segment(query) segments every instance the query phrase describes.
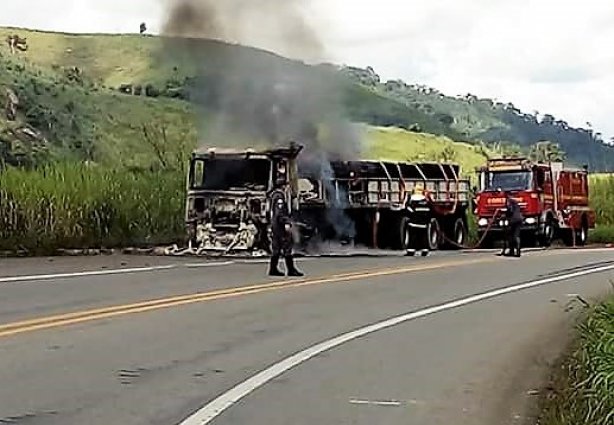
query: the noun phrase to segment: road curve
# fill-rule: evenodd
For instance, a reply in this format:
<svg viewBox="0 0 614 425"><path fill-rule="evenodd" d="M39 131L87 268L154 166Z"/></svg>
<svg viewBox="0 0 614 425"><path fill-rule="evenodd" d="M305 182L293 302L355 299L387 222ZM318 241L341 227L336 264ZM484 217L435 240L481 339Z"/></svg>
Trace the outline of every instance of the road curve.
<svg viewBox="0 0 614 425"><path fill-rule="evenodd" d="M0 260L0 380L11 384L0 387L0 423L55 424L237 424L287 424L340 423L355 424L520 423L528 415L545 370L565 343L569 320L568 303L578 294L590 299L606 293L614 265L612 250L560 251L533 252L519 260L494 257L491 253L438 255L423 260L398 257L321 259L301 263L309 277L299 280L269 280L263 277L264 265L223 261L213 264L190 260L130 258L74 259L46 261ZM212 401L225 403L223 411Z"/></svg>

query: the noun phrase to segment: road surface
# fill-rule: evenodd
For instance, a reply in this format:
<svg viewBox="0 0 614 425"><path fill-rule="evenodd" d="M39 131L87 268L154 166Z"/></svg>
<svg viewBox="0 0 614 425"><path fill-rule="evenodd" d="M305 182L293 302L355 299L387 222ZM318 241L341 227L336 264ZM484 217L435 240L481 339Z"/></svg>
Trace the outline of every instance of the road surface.
<svg viewBox="0 0 614 425"><path fill-rule="evenodd" d="M547 370L567 343L574 314L568 307L578 295L591 300L608 292L614 272L614 250L554 250L530 252L521 259L502 259L490 253L437 254L427 258L384 257L307 259L299 263L309 276L298 280L264 278L265 264L234 261L207 262L196 259L125 257L0 260L0 398L0 424L135 424L186 425L199 424L302 425L325 424L524 424L530 417Z"/></svg>

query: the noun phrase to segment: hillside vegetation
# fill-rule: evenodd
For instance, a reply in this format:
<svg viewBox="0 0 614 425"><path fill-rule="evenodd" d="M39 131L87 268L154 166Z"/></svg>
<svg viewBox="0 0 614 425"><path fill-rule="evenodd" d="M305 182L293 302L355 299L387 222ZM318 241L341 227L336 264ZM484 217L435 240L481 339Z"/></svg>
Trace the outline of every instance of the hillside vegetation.
<svg viewBox="0 0 614 425"><path fill-rule="evenodd" d="M448 132L442 132L456 140L479 141L517 146L528 152L535 143L546 140L557 143L567 155L568 160L577 165L589 165L592 170L614 170L614 148L603 143L601 133L595 133L592 129L574 128L566 122L546 113L540 114L536 112L528 113L521 111L511 103L502 103L468 94L463 97L455 97L447 96L435 89L419 85L414 85L398 80L383 82L373 69L346 68L344 72L350 79L370 89L373 93L390 98L404 104L413 111L417 110L436 120L441 124L449 126ZM432 132L427 126L423 131Z"/></svg>
<svg viewBox="0 0 614 425"><path fill-rule="evenodd" d="M403 161L446 162L460 163L465 174L473 174L478 167L484 164L489 156L497 156L494 152L478 146L455 142L448 138L435 136L431 134L409 132L404 129L372 127L369 131L369 151L366 155L368 159Z"/></svg>
<svg viewBox="0 0 614 425"><path fill-rule="evenodd" d="M0 40L15 32L28 41L28 50L11 53L7 44L0 43L0 251L20 248L28 252L48 253L62 247L147 245L180 241L184 238L183 221L185 169L190 153L197 144L199 130L216 118L215 97L221 73L230 71L230 65L244 60L256 69L270 69L272 65L295 75L314 73L319 78L338 78L345 74L330 66L312 67L259 50L210 41L188 40L169 46L161 38L129 35L89 35L79 36L0 28ZM413 105L386 92L366 81L352 82L352 78L341 80L346 113L351 120L367 124L364 158L413 161L441 161L458 162L468 175L487 158L518 149L509 143L484 143L478 140L464 142L463 131L456 120L442 116L435 110ZM607 204L608 194L612 193L611 180L602 177L596 184L597 209L603 225L614 221L614 217ZM497 123L489 118L475 123L482 130ZM253 88L248 80L237 80L248 89ZM605 239L610 229L602 226L601 234ZM196 56L202 63L193 63Z"/></svg>
<svg viewBox="0 0 614 425"><path fill-rule="evenodd" d="M129 154L136 153L125 141L143 146L142 121L149 116L149 122L163 122L169 139L195 141L195 127L204 125L215 111L216 104L208 93L219 85L220 75L231 72L236 63L247 64L257 72L262 69L282 69L289 73L331 75L342 78L346 114L351 120L383 127L397 127L412 131L443 135L455 141L465 141L475 144L483 142L488 145L505 145L528 152L532 144L542 140L549 140L560 144L570 161L578 165L589 164L593 170L614 170L614 150L600 142L600 135L586 129L576 129L550 115L537 116L520 111L511 104L504 104L470 95L460 98L446 96L434 89L394 81L382 82L373 69L339 68L329 65L312 67L257 49L204 40L170 40L152 36L126 35L75 35L0 28L0 41L10 34L17 33L28 40L28 51L19 53L17 61L27 63L29 68L41 72L48 78L69 78L97 88L101 101L89 102L77 93L78 103L85 111L76 111L73 115L99 115L95 108L88 107L88 103L102 104L100 111L116 101L124 106L112 107L117 113L113 119L100 117L95 127L95 136L86 135L86 139L100 140L98 151L116 151L119 146ZM194 119L194 108L181 101L196 99L205 108L199 111L198 124L185 122ZM139 102L126 95L117 98L119 90L139 95ZM0 52L6 62L8 47L2 44ZM250 89L250 81L236 81ZM66 139L75 135L67 134L61 143L67 145ZM86 87L85 92L92 96L91 90Z"/></svg>
<svg viewBox="0 0 614 425"><path fill-rule="evenodd" d="M34 165L48 158L84 160L127 166L150 165L150 158L155 157L155 148L145 136L144 127L151 133L161 132L160 128L164 127L169 146L179 146L187 140L193 146L196 136L192 107L187 103L172 99L157 99L127 96L106 89L95 82L60 69L44 68L22 59L10 56L0 47L0 104L6 105L9 97L17 97L16 116L9 119L4 109L0 115L0 158L12 165Z"/></svg>

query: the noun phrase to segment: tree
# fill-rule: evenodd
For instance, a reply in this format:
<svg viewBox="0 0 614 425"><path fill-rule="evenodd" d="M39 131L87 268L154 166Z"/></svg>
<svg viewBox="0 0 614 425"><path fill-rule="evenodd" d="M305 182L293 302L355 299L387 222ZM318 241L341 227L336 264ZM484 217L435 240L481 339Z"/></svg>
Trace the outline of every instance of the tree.
<svg viewBox="0 0 614 425"><path fill-rule="evenodd" d="M542 119L541 123L545 125L553 125L555 121L556 120L554 116L550 114L545 114Z"/></svg>
<svg viewBox="0 0 614 425"><path fill-rule="evenodd" d="M147 30L146 22L145 24L144 22L140 24L140 34L144 34Z"/></svg>
<svg viewBox="0 0 614 425"><path fill-rule="evenodd" d="M541 141L532 146L529 155L531 160L538 162L547 162L551 161L556 162L564 161L566 157L565 152L561 148L559 144L549 141Z"/></svg>
<svg viewBox="0 0 614 425"><path fill-rule="evenodd" d="M457 151L451 145L447 145L442 151L439 159L437 160L441 160L445 162L452 162L457 160Z"/></svg>

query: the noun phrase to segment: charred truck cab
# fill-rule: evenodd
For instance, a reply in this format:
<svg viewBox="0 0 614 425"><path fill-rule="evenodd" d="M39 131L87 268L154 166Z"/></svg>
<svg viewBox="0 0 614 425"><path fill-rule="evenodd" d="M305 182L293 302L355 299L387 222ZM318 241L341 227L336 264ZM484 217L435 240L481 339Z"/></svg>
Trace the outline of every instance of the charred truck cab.
<svg viewBox="0 0 614 425"><path fill-rule="evenodd" d="M519 204L524 218L524 223L521 230L523 242L530 246L549 246L555 238L560 237L569 245L584 245L587 241L589 229L595 227L595 214L589 206L588 171L578 169L565 169L562 163L536 163L523 158L489 160L486 166L480 169L480 189L475 201L479 232L485 246L491 245L495 242L503 240L506 224L503 213L506 201L503 192L510 193Z"/></svg>
<svg viewBox="0 0 614 425"><path fill-rule="evenodd" d="M268 200L268 193L273 190L274 182L282 179L289 183L287 196L290 211L297 210L297 166L296 159L302 149L301 145L292 145L288 148L255 150L251 149L240 150L228 149L205 148L195 151L192 156L189 170L187 190L186 221L191 247L197 247L200 252L215 251L219 252L268 250L270 238L269 231L269 213L271 209Z"/></svg>

